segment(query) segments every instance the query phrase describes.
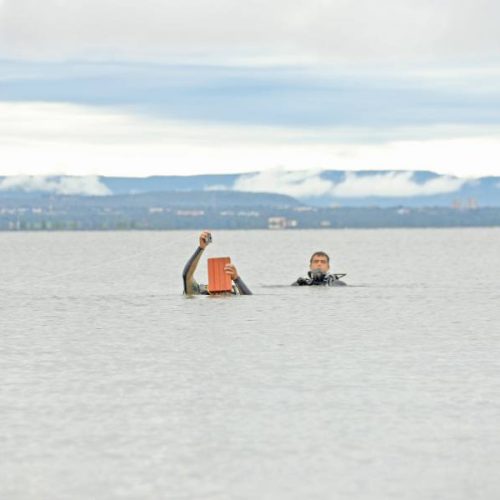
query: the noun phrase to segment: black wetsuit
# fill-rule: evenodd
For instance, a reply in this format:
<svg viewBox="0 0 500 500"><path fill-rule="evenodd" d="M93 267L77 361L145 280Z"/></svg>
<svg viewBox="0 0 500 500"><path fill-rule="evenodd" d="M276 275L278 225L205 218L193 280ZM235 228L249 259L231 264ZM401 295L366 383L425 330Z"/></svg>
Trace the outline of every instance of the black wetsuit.
<svg viewBox="0 0 500 500"><path fill-rule="evenodd" d="M304 278L302 277L297 279L291 286L346 286L345 282L340 280L339 278L345 276L344 274L340 275L327 273L319 277L314 277L311 272L308 272L308 276Z"/></svg>
<svg viewBox="0 0 500 500"><path fill-rule="evenodd" d="M189 295L210 295L207 286L199 284L194 280L193 276L201 256L204 250L199 246L186 264L183 271L184 294ZM253 295L240 276L233 281L234 283L231 293L237 295Z"/></svg>

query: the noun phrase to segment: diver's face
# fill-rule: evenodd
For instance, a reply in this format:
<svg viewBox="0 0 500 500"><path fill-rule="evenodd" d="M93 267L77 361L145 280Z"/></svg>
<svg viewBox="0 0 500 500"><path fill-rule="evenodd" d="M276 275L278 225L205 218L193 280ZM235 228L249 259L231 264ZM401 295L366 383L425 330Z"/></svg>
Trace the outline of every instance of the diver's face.
<svg viewBox="0 0 500 500"><path fill-rule="evenodd" d="M318 269L322 271L325 275L328 271L330 267L327 258L323 256L314 256L310 264L310 270Z"/></svg>

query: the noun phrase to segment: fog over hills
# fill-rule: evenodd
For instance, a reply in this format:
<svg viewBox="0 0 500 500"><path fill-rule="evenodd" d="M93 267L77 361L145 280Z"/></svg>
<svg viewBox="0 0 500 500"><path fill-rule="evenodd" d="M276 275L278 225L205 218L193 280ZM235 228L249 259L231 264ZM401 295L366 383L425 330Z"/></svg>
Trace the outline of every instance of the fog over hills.
<svg viewBox="0 0 500 500"><path fill-rule="evenodd" d="M201 192L224 192L228 194L219 198L236 203L238 197L243 202L242 193L265 193L281 195L294 198L301 203L314 206L375 206L384 207L397 206L420 207L427 206L448 207L455 203L471 203L486 207L500 206L500 177L485 177L477 179L467 179L441 175L428 171L362 171L352 172L333 170L286 171L280 168L268 171L240 174L218 175L131 177L106 177L88 176L84 177L54 176L50 177L30 176L0 177L0 198L16 196L25 193L48 193L63 195L108 196L166 192L184 192L186 200L192 199L194 193L187 195L189 191L197 191L196 197L202 196ZM264 200L272 204L283 202L284 198L262 197L246 194L243 205L250 205L253 201L261 206Z"/></svg>

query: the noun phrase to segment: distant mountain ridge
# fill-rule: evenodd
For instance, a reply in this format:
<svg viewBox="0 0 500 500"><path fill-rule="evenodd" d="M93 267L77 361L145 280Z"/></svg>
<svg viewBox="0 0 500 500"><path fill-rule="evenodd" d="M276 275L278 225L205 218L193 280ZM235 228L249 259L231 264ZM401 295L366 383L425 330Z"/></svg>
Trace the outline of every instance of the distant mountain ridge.
<svg viewBox="0 0 500 500"><path fill-rule="evenodd" d="M377 206L381 207L400 206L416 207L425 206L462 206L472 208L476 206L491 207L500 207L500 177L486 177L468 180L427 171L364 171L350 172L337 170L293 172L278 170L240 174L216 174L185 176L117 177L73 177L65 176L43 177L26 176L12 177L0 177L0 199L28 192L47 192L56 194L93 195L138 195L148 193L198 191L197 197L202 192L233 192L241 197L241 193L235 192L278 194L293 198L304 204L316 206Z"/></svg>
<svg viewBox="0 0 500 500"><path fill-rule="evenodd" d="M285 195L269 193L252 193L232 191L162 191L131 194L118 194L110 196L89 196L71 195L30 192L0 192L0 203L3 208L16 208L27 206L55 210L64 210L89 209L96 207L114 209L158 208L191 209L210 209L214 210L232 208L246 209L275 208L292 208L301 206L300 202L293 198Z"/></svg>

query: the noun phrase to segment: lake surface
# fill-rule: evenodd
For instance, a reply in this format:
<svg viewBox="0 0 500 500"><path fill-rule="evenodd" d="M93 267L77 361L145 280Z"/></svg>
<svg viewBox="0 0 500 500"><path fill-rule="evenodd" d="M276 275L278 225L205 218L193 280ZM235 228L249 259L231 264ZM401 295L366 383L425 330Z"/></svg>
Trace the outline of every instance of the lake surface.
<svg viewBox="0 0 500 500"><path fill-rule="evenodd" d="M335 499L496 499L500 496L500 229L452 229L448 230L386 230L252 231L216 232L196 275L200 282L206 281L206 256L230 256L255 296L220 298L182 296L181 269L197 245L197 232L0 233L0 496L1 500L36 499L211 499L218 500ZM306 271L309 254L320 249L331 253L334 272L346 272L349 287L329 289L287 286Z"/></svg>

